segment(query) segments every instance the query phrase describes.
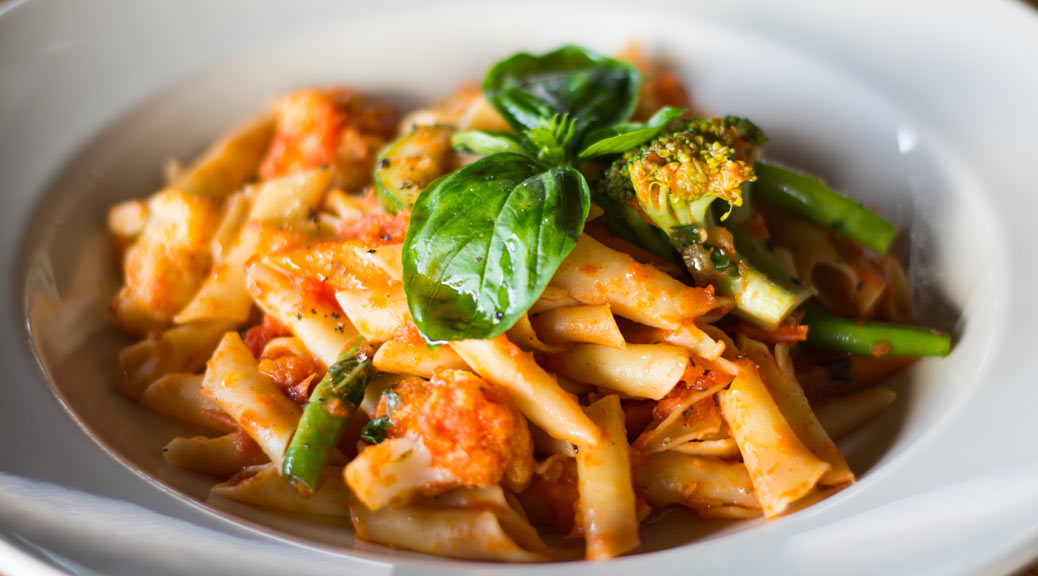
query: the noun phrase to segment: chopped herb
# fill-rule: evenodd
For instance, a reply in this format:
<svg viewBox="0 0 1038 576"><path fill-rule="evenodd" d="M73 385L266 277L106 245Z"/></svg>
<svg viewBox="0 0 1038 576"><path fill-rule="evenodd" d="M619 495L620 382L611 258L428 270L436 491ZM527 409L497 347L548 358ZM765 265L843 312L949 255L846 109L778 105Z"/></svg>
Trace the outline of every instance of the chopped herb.
<svg viewBox="0 0 1038 576"><path fill-rule="evenodd" d="M360 435L361 439L370 444L378 444L386 439L389 429L393 424L391 419L387 416L383 416L372 420L365 424Z"/></svg>

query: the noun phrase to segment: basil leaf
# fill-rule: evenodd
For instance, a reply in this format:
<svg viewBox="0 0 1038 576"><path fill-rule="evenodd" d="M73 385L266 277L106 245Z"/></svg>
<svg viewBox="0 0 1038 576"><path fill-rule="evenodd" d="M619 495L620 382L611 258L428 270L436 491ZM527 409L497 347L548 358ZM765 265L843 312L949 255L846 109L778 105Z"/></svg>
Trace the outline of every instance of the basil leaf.
<svg viewBox="0 0 1038 576"><path fill-rule="evenodd" d="M435 344L454 340L491 338L507 330L538 298L561 262L575 244L589 212L589 189L581 173L569 167L556 167L543 171L538 164L518 154L502 153L484 157L438 180L424 190L415 205L403 247L403 282L413 321L427 342Z"/></svg>
<svg viewBox="0 0 1038 576"><path fill-rule="evenodd" d="M536 152L536 159L551 165L561 165L567 163L569 155L570 145L575 139L575 122L573 118L564 114L557 114L549 119L543 119L539 126L524 133L525 138Z"/></svg>
<svg viewBox="0 0 1038 576"><path fill-rule="evenodd" d="M579 142L588 131L626 121L634 110L640 79L639 73L630 65L575 46L567 46L546 54L537 56L526 53L519 53L495 65L485 77L483 89L488 100L517 132L542 128L559 114L574 119L574 142Z"/></svg>
<svg viewBox="0 0 1038 576"><path fill-rule="evenodd" d="M579 158L584 159L592 157L625 152L653 139L674 120L685 114L685 109L666 107L659 110L646 123L626 123L599 129L588 135L584 148L579 154Z"/></svg>
<svg viewBox="0 0 1038 576"><path fill-rule="evenodd" d="M388 430L392 427L393 423L389 417L385 416L368 421L362 428L360 438L370 444L378 444L385 440L388 434Z"/></svg>
<svg viewBox="0 0 1038 576"><path fill-rule="evenodd" d="M489 155L501 152L511 152L530 157L530 151L523 146L521 140L514 134L504 132L482 131L466 131L454 133L451 140L452 146L456 149L483 155Z"/></svg>

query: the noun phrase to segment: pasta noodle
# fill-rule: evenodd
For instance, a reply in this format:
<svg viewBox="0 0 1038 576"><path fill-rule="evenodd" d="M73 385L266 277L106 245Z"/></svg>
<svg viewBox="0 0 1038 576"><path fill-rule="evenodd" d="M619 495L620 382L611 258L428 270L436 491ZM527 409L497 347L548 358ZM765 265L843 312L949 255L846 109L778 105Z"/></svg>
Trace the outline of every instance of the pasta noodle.
<svg viewBox="0 0 1038 576"><path fill-rule="evenodd" d="M202 393L203 375L172 373L165 375L151 383L144 391L140 399L141 405L152 410L216 432L227 432L231 429L226 420L219 417L223 413L218 404Z"/></svg>
<svg viewBox="0 0 1038 576"><path fill-rule="evenodd" d="M219 437L211 438L202 436L198 437L176 437L163 448L163 457L171 464L178 467L226 479L236 474L246 467L261 464L268 461L267 457L251 443L242 441L242 433L235 431Z"/></svg>
<svg viewBox="0 0 1038 576"><path fill-rule="evenodd" d="M648 456L637 469L636 477L642 494L655 504L680 504L701 512L718 506L735 507L759 511L760 507L746 466L738 462L727 462L715 458L694 456L668 451Z"/></svg>
<svg viewBox="0 0 1038 576"><path fill-rule="evenodd" d="M336 293L336 298L342 309L361 335L370 342L383 342L391 339L405 328L410 319L402 286L398 283L388 288L380 290L349 290Z"/></svg>
<svg viewBox="0 0 1038 576"><path fill-rule="evenodd" d="M170 187L179 189L190 194L217 199L221 199L235 190L256 172L259 163L266 151L274 130L273 118L265 117L250 122L236 129L215 144L196 162L171 182Z"/></svg>
<svg viewBox="0 0 1038 576"><path fill-rule="evenodd" d="M604 434L602 440L594 444L580 446L576 456L579 482L578 486L580 497L579 503L584 532L587 543L587 559L600 560L617 556L637 547L640 543L634 493L631 482L630 461L623 414L618 396L610 394L588 407L587 411L593 422L601 428Z"/></svg>
<svg viewBox="0 0 1038 576"><path fill-rule="evenodd" d="M172 188L161 191L148 201L148 217L143 229L126 250L123 259L124 284L117 294L112 305L121 326L129 332L142 337L150 331L168 327L179 310L188 303L207 275L211 260L210 241L217 228L217 209L210 200Z"/></svg>
<svg viewBox="0 0 1038 576"><path fill-rule="evenodd" d="M592 444L600 438L599 430L582 411L575 398L560 388L555 378L541 368L530 355L521 351L504 337L500 336L492 340L471 340L455 342L451 346L474 370L489 381L508 389L521 410L533 422L555 437L579 444Z"/></svg>
<svg viewBox="0 0 1038 576"><path fill-rule="evenodd" d="M231 195L227 200L223 208L220 223L214 234L211 244L212 257L214 265L223 262L227 254L234 244L239 232L247 221L252 203L252 197L244 191L240 191Z"/></svg>
<svg viewBox="0 0 1038 576"><path fill-rule="evenodd" d="M650 266L640 264L628 255L611 249L584 234L551 280L551 285L561 289L584 304L595 305L608 304L615 314L646 325L673 330L691 322L716 306L712 291L690 287Z"/></svg>
<svg viewBox="0 0 1038 576"><path fill-rule="evenodd" d="M413 344L409 342L394 340L390 340L380 346L373 359L374 367L383 372L398 374L412 374L428 379L437 371L444 368L455 369L462 369L467 368L467 364L449 347L441 347L431 350L423 344Z"/></svg>
<svg viewBox="0 0 1038 576"><path fill-rule="evenodd" d="M620 349L594 344L580 344L565 352L551 356L545 363L548 368L567 377L621 392L630 396L649 398L656 400L663 398L681 379L689 365L689 353L681 348L664 344L632 344Z"/></svg>
<svg viewBox="0 0 1038 576"><path fill-rule="evenodd" d="M832 467L810 452L796 436L753 367L744 367L727 390L718 393L721 410L739 447L764 514L769 517L775 516L809 493L824 474Z"/></svg>
<svg viewBox="0 0 1038 576"><path fill-rule="evenodd" d="M499 488L493 489L464 489L418 505L396 508L382 508L373 512L360 503L351 506L358 537L372 542L400 546L428 553L452 557L482 560L503 560L517 562L543 561L548 559L548 549L535 530L505 499Z"/></svg>
<svg viewBox="0 0 1038 576"><path fill-rule="evenodd" d="M836 447L812 411L807 399L796 380L781 371L764 345L741 337L739 347L754 361L768 385L773 398L798 438L817 456L829 464L830 468L818 481L823 485L842 485L854 482L854 475L850 470L843 456Z"/></svg>
<svg viewBox="0 0 1038 576"><path fill-rule="evenodd" d="M237 334L229 331L224 337L209 363L202 386L202 391L231 416L243 430L259 444L262 449L273 462L280 463L300 415L299 407L289 399L258 369L256 360Z"/></svg>
<svg viewBox="0 0 1038 576"><path fill-rule="evenodd" d="M528 315L524 313L507 333L509 339L522 349L531 352L560 352L566 347L544 343L534 330Z"/></svg>
<svg viewBox="0 0 1038 576"><path fill-rule="evenodd" d="M352 324L328 304L311 300L305 300L293 288L287 279L276 271L260 263L250 265L247 275L247 282L250 294L264 311L289 328L325 366L331 366L357 333Z"/></svg>
<svg viewBox="0 0 1038 576"><path fill-rule="evenodd" d="M120 386L122 391L135 398L139 398L147 386L161 377L171 373L189 373L201 370L224 334L231 327L225 323L217 321L181 325L158 334L152 334L147 339L122 349L119 354L119 363L122 375Z"/></svg>
<svg viewBox="0 0 1038 576"><path fill-rule="evenodd" d="M277 510L322 516L344 518L349 516L349 491L342 480L342 467L327 466L321 472L317 490L310 496L304 497L298 490L284 482L276 466L271 463L247 467L228 481L213 486L211 494L243 503Z"/></svg>
<svg viewBox="0 0 1038 576"><path fill-rule="evenodd" d="M266 183L256 192L246 223L223 260L214 265L208 277L192 300L174 319L177 324L220 317L239 324L247 320L252 307L245 281L245 265L254 255L290 244L278 230L264 225L300 224L315 209L330 180L330 176L325 170L289 176Z"/></svg>
<svg viewBox="0 0 1038 576"><path fill-rule="evenodd" d="M541 339L551 344L580 343L588 343L619 348L625 347L625 342L608 305L597 306L564 306L547 310L530 319L531 324Z"/></svg>

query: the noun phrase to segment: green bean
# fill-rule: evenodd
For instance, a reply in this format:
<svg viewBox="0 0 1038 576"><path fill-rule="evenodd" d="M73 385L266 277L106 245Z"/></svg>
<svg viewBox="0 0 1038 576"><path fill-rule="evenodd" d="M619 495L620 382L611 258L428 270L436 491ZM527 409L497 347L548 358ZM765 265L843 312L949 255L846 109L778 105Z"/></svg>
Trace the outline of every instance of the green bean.
<svg viewBox="0 0 1038 576"><path fill-rule="evenodd" d="M302 491L309 494L314 492L326 459L336 444L345 425L352 416L363 399L364 393L373 371L371 361L372 349L359 338L349 347L327 371L324 377L314 389L301 417L281 465L281 474Z"/></svg>
<svg viewBox="0 0 1038 576"><path fill-rule="evenodd" d="M833 230L882 254L886 252L896 233L894 226L856 201L830 189L818 178L775 165L758 161L753 167L758 179L752 185L755 198L787 210Z"/></svg>
<svg viewBox="0 0 1038 576"><path fill-rule="evenodd" d="M911 326L877 322L856 321L832 315L809 303L805 307L806 313L801 322L809 327L805 344L814 347L847 352L854 354L879 356L887 354L895 356L945 356L949 353L951 344L949 335L933 330Z"/></svg>

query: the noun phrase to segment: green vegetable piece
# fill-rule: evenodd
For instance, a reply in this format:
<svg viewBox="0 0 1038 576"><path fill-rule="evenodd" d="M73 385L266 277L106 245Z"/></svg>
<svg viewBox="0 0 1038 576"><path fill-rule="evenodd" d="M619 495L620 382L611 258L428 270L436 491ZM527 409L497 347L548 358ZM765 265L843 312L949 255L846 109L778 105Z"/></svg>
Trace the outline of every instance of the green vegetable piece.
<svg viewBox="0 0 1038 576"><path fill-rule="evenodd" d="M305 494L312 494L315 490L326 459L338 440L345 425L355 412L363 398L365 390L373 372L371 347L358 338L328 370L311 394L281 464L281 474Z"/></svg>
<svg viewBox="0 0 1038 576"><path fill-rule="evenodd" d="M646 145L625 154L623 158L635 195L644 214L661 229L668 230L674 226L689 224L706 225L709 206L718 198L733 206L742 204L742 184L756 179L751 163L755 147L764 141L763 132L747 120L733 117L697 119L686 121L666 131Z"/></svg>
<svg viewBox="0 0 1038 576"><path fill-rule="evenodd" d="M918 327L886 323L857 321L832 315L813 305L805 306L806 312L801 323L809 326L806 344L813 347L839 351L860 355L884 355L920 357L921 356L945 356L950 353L951 343L950 336L936 331Z"/></svg>
<svg viewBox="0 0 1038 576"><path fill-rule="evenodd" d="M746 319L769 328L774 328L811 296L815 293L814 289L796 277L790 275L778 265L769 249L761 239L745 232L739 224L733 223L726 228L732 235L740 266L741 275L737 286L730 287L725 292L734 296L736 301L735 314Z"/></svg>
<svg viewBox="0 0 1038 576"><path fill-rule="evenodd" d="M785 273L774 261L770 253L760 240L744 232L737 226L728 226L736 252L734 256L707 241L707 233L696 225L671 227L670 233L690 272L698 282L713 284L719 292L733 297L736 304L734 314L768 328L773 328L815 292L810 287Z"/></svg>
<svg viewBox="0 0 1038 576"><path fill-rule="evenodd" d="M520 138L514 134L505 132L481 131L465 131L455 133L450 140L456 150L464 151L482 155L489 155L501 152L511 152L531 157L531 151L524 147Z"/></svg>
<svg viewBox="0 0 1038 576"><path fill-rule="evenodd" d="M360 438L370 444L378 444L386 439L389 429L393 424L392 420L387 416L383 416L372 420L366 423L361 430Z"/></svg>
<svg viewBox="0 0 1038 576"><path fill-rule="evenodd" d="M896 229L892 224L854 200L830 189L818 178L769 163L757 162L754 167L758 178L752 187L756 198L799 215L883 254L887 251L896 233Z"/></svg>
<svg viewBox="0 0 1038 576"><path fill-rule="evenodd" d="M744 185L756 178L751 163L757 146L764 142L765 136L751 121L735 117L673 121L657 137L613 162L596 191L596 202L605 206L606 223L614 233L633 241L631 237L650 238L650 234L640 230L649 222L668 233L670 243L680 254L697 282L713 284L721 294L733 297L736 303L735 313L765 327L775 327L811 294L811 290L792 279L773 263L770 254L756 242L748 239L737 224L730 227L736 247L734 255L706 241L706 232L715 225L716 220L710 209L715 200L722 199L732 208L743 204ZM652 244L639 243L661 256L663 251L653 239Z"/></svg>
<svg viewBox="0 0 1038 576"><path fill-rule="evenodd" d="M453 128L441 125L424 125L417 127L411 132L390 143L377 157L374 175L375 190L382 205L389 212L394 214L413 205L421 191L435 179L448 171L452 152L451 145Z"/></svg>
<svg viewBox="0 0 1038 576"><path fill-rule="evenodd" d="M597 181L592 200L603 209L606 225L612 233L665 259L675 259L675 252L667 233L652 224L642 215L625 162L618 160L612 163L604 175Z"/></svg>
<svg viewBox="0 0 1038 576"><path fill-rule="evenodd" d="M527 130L524 134L525 139L535 151L536 159L553 165L566 164L569 159L569 149L576 135L576 123L574 117L564 114L556 114L549 119L545 119L537 126Z"/></svg>
<svg viewBox="0 0 1038 576"><path fill-rule="evenodd" d="M599 129L588 135L586 144L579 154L579 158L584 159L604 155L622 153L641 145L655 137L673 121L686 114L686 110L672 107L666 107L659 110L646 123L626 123Z"/></svg>
<svg viewBox="0 0 1038 576"><path fill-rule="evenodd" d="M556 132L556 136L566 136L566 141L555 141L570 154L588 131L626 121L634 110L640 79L639 73L630 65L576 46L567 46L543 55L520 53L498 63L488 73L482 86L488 100L517 132L531 131ZM566 123L572 123L572 130L566 129Z"/></svg>
<svg viewBox="0 0 1038 576"><path fill-rule="evenodd" d="M713 265L715 268L723 270L731 276L738 276L737 266L734 272L727 270L727 269L733 266L733 263L725 251L719 248L715 248L710 252Z"/></svg>
<svg viewBox="0 0 1038 576"><path fill-rule="evenodd" d="M454 340L491 338L507 330L535 302L580 235L589 210L589 191L581 173L569 167L556 167L543 171L539 165L519 154L501 153L484 157L433 183L421 194L414 207L403 249L403 283L413 321L428 343L436 344Z"/></svg>
<svg viewBox="0 0 1038 576"><path fill-rule="evenodd" d="M662 258L670 260L678 258L670 241L665 233L643 219L637 209L627 204L617 203L595 194L592 199L599 206L603 209L606 226L613 234Z"/></svg>

